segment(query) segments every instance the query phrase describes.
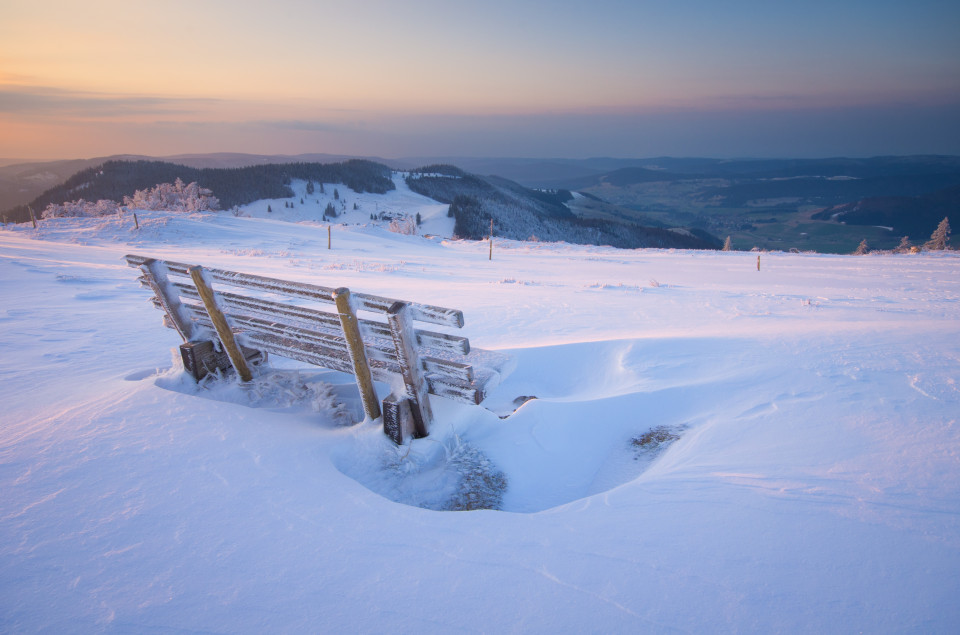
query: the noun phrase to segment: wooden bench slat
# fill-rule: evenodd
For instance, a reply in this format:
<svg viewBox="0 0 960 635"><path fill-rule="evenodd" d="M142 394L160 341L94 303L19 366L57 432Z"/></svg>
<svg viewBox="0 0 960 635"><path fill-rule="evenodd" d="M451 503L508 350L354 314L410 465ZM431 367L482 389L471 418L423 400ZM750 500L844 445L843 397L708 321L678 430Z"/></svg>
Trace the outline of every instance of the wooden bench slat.
<svg viewBox="0 0 960 635"><path fill-rule="evenodd" d="M277 322L228 313L227 318L239 329L238 334L248 335L252 331L279 336L291 341L322 346L347 356L347 350L345 344L333 334L324 334ZM473 367L469 364L432 357L423 356L421 360L422 368L426 373L468 383L475 381ZM364 340L371 359L377 359L395 365L393 348L390 342L377 338ZM186 303L182 306L198 324L211 329L212 324L202 307Z"/></svg>
<svg viewBox="0 0 960 635"><path fill-rule="evenodd" d="M252 288L333 304L332 293L335 289L306 283L294 282L213 268L204 270L215 281L230 285ZM413 320L458 328L462 328L464 321L462 311L455 309L417 303L409 303ZM384 313L398 300L369 294L356 293L352 295L355 309ZM193 265L171 261L164 261L170 273L178 274L189 278L189 268ZM132 255L125 256L126 261L132 266L138 267L149 258Z"/></svg>
<svg viewBox="0 0 960 635"><path fill-rule="evenodd" d="M246 345L262 348L270 353L352 375L352 365L348 357L341 357L328 349L317 347L304 348L286 338L260 333L253 332L241 335L241 340ZM445 380L436 376L428 375L427 379L431 394L473 405L479 404L485 395L478 387ZM370 360L373 378L377 381L388 383L392 382L399 371L398 364L387 364L380 360Z"/></svg>
<svg viewBox="0 0 960 635"><path fill-rule="evenodd" d="M324 324L337 333L341 333L338 317L332 313L266 300L262 300L228 292L218 292L225 308L244 310L268 319L274 318L279 315L302 321L301 327L309 329L316 327L316 323ZM415 330L419 344L423 347L463 355L469 354L469 340L462 336L419 330ZM359 323L366 334L387 339L391 337L388 328L383 324L370 320L360 319ZM199 293L189 284L178 282L170 282L183 297L199 300Z"/></svg>

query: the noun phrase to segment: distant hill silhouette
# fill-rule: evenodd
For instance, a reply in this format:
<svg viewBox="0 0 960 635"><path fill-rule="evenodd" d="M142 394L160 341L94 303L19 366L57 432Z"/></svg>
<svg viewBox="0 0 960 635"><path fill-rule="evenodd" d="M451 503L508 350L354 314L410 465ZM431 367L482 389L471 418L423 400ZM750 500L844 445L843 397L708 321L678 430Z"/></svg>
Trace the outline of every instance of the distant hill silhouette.
<svg viewBox="0 0 960 635"><path fill-rule="evenodd" d="M223 209L265 198L284 198L294 195L289 186L291 179L312 180L318 182L341 183L359 192L384 193L394 188L390 168L370 161L355 159L339 163L303 163L271 164L234 168L197 168L160 161L111 161L81 170L62 183L45 191L29 203L38 217L50 203L62 203L82 198L88 201L107 199L121 202L125 196L132 196L135 191L153 187L159 183L172 183L178 178L187 183L194 182L213 191ZM6 211L5 215L12 221L25 222L29 220L27 205L20 205Z"/></svg>
<svg viewBox="0 0 960 635"><path fill-rule="evenodd" d="M960 185L937 191L923 196L913 197L894 196L886 197L870 197L851 203L833 206L815 214L813 218L820 220L833 220L850 225L860 225L892 227L896 236L908 236L915 242L926 240L944 217L953 217L960 222Z"/></svg>
<svg viewBox="0 0 960 635"><path fill-rule="evenodd" d="M566 241L571 243L606 245L623 248L656 247L667 248L712 249L721 247L721 241L708 233L691 230L681 232L606 219L587 219L576 216L566 204L574 198L569 190L542 191L530 189L501 177L483 177L467 173L452 165L431 165L414 171L406 181L412 190L441 202L450 203L450 213L455 219L455 234L462 238L478 240L488 237L492 219L495 235L518 240Z"/></svg>

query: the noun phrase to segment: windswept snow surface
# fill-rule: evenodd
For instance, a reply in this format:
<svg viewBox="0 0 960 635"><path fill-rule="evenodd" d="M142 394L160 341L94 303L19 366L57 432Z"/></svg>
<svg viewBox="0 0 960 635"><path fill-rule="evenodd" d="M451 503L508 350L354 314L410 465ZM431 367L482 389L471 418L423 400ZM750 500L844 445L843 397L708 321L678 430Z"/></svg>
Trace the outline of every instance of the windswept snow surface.
<svg viewBox="0 0 960 635"><path fill-rule="evenodd" d="M334 226L328 252L326 224L218 214L175 215L143 212L137 232L131 218L50 220L0 231L0 632L111 632L896 632L957 633L960 626L960 260L955 253L861 257L794 254L757 254L615 249L557 244L497 242L490 262L486 244L397 235L373 226ZM362 415L352 378L275 358L249 391L229 381L196 387L175 363L177 340L121 258L126 252L166 258L461 308L472 345L510 354L514 367L480 408L434 399L438 421L430 437L395 449L372 422L343 426ZM434 511L456 496L461 472L479 465L506 480L495 511ZM631 442L660 425L680 438L657 452Z"/></svg>

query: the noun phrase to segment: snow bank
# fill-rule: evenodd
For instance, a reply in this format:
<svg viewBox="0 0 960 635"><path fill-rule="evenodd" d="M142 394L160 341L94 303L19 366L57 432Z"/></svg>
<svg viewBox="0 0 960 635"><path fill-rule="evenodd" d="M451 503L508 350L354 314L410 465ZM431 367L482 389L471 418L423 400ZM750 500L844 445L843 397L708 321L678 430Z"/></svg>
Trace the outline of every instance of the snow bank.
<svg viewBox="0 0 960 635"><path fill-rule="evenodd" d="M767 254L758 273L755 255L735 252L633 251L545 243L497 242L492 263L485 244L404 236L374 227L334 225L331 251L323 223L221 214L168 215L151 211L136 231L130 218L56 219L0 231L0 368L5 402L0 426L0 631L435 632L681 631L954 632L960 624L960 426L959 258L953 253L873 257ZM361 416L352 377L276 359L253 390L215 381L198 386L185 379L170 352L179 344L120 257L132 252L462 308L471 344L511 354L515 367L480 408L434 400L438 423L431 437L397 448L371 424L342 425ZM650 430L668 431L661 444L641 443Z"/></svg>

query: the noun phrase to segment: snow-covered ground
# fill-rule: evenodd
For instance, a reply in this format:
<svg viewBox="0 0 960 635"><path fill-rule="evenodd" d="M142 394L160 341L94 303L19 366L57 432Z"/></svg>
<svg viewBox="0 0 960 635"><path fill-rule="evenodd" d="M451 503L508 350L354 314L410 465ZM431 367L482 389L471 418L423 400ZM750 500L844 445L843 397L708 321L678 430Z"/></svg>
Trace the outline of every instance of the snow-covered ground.
<svg viewBox="0 0 960 635"><path fill-rule="evenodd" d="M736 253L615 249L539 243L497 242L490 262L486 244L401 235L365 223L378 205L422 212L429 233L449 233L444 207L399 190L381 198L345 192L349 207L358 202L356 225L334 225L330 251L324 222L298 219L278 201L248 205L246 215L141 213L137 232L131 219L56 219L0 232L0 632L70 632L897 632L956 633L960 628L960 260L956 253L863 257L772 253ZM472 345L511 354L515 367L481 407L433 400L438 422L430 437L396 449L373 423L339 425L360 415L352 378L274 358L251 391L229 383L198 387L183 376L172 353L179 343L121 258L126 252L179 260L461 308ZM464 474L476 469L505 486L498 511L434 511L456 497ZM652 429L664 443L642 444ZM533 396L513 414L516 398Z"/></svg>

